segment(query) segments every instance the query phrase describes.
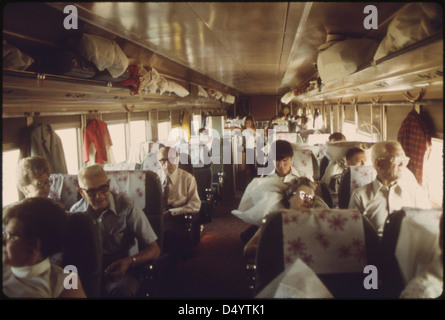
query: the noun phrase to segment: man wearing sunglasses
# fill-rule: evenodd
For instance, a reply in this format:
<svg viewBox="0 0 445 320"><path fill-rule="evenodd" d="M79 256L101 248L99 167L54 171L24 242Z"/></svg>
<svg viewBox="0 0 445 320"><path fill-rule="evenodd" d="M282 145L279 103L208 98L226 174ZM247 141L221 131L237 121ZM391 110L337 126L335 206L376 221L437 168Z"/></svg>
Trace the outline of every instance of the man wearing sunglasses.
<svg viewBox="0 0 445 320"><path fill-rule="evenodd" d="M79 170L78 176L79 186L78 191L83 198L71 207L70 212L87 212L100 226L102 240L104 273L103 278L103 296L135 297L139 286L141 275L133 268L159 256L160 249L156 241L157 237L143 211L134 200L124 195L118 195L110 190L110 180L101 165L92 165Z"/></svg>
<svg viewBox="0 0 445 320"><path fill-rule="evenodd" d="M402 207L423 208L430 208L431 204L424 190L418 184L414 176L406 167L409 161L400 143L396 141L379 142L373 147L372 154L373 165L377 172L377 176L375 180L369 184L356 189L352 193L348 207L357 209L369 219L376 229L379 235L382 235L385 221L388 215L395 211L402 209Z"/></svg>

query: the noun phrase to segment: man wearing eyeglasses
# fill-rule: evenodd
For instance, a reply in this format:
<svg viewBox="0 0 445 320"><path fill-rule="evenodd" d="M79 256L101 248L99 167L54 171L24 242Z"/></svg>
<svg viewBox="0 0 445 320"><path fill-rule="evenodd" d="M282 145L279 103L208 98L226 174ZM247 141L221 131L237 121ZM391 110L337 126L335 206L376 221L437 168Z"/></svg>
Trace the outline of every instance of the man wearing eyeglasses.
<svg viewBox="0 0 445 320"><path fill-rule="evenodd" d="M424 190L418 184L414 176L406 167L409 161L405 155L404 151L399 142L395 141L388 141L375 144L372 151L372 160L377 173L376 179L371 183L354 190L350 198L349 207L360 210L372 223L380 236L383 234L383 229L386 218L391 213L404 207L423 208L430 208L431 204Z"/></svg>
<svg viewBox="0 0 445 320"><path fill-rule="evenodd" d="M102 242L104 271L103 280L103 295L108 296L131 297L136 295L140 281L140 274L133 268L159 256L160 249L156 241L157 237L143 211L134 200L124 195L118 195L110 190L110 180L106 173L100 165L93 165L80 169L78 175L79 186L78 191L83 198L71 207L70 212L87 212L100 226Z"/></svg>
<svg viewBox="0 0 445 320"><path fill-rule="evenodd" d="M161 166L159 173L161 182L163 186L164 201L165 205L164 214L164 246L166 251L170 253L176 258L180 259L189 257L192 251L193 241L189 233L185 232L188 228L192 228L197 222L198 216L201 206L201 201L198 192L198 188L196 180L194 176L186 171L178 167L179 160L177 152L174 147L161 147L158 152L158 160ZM185 224L191 224L187 228Z"/></svg>

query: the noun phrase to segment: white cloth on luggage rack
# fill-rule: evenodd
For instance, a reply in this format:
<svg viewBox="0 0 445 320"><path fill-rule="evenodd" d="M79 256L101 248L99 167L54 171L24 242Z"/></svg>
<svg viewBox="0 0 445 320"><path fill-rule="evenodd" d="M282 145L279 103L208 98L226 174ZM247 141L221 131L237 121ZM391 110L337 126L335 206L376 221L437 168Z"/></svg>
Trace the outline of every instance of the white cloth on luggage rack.
<svg viewBox="0 0 445 320"><path fill-rule="evenodd" d="M387 33L379 45L374 55L374 60L378 60L411 44L413 44L432 35L436 32L442 29L442 9L439 4L431 3L412 3L404 8L401 12L394 17L387 28Z"/></svg>
<svg viewBox="0 0 445 320"><path fill-rule="evenodd" d="M117 78L123 74L126 71L129 64L129 60L125 54L115 41L104 38L96 35L88 34L83 34L80 43L80 52L85 59L94 63L100 72L107 69L110 74L113 78Z"/></svg>

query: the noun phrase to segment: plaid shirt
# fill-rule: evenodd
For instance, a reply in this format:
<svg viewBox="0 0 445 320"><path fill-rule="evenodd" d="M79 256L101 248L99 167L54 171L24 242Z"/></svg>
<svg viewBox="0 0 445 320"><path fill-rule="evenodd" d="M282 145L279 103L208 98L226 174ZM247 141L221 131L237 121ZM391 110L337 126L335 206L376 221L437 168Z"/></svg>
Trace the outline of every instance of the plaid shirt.
<svg viewBox="0 0 445 320"><path fill-rule="evenodd" d="M398 133L398 140L401 144L406 154L410 159L409 164L406 166L412 171L420 185L422 185L423 163L424 157L427 147L431 145L431 132L419 113L414 110L412 110L403 121Z"/></svg>

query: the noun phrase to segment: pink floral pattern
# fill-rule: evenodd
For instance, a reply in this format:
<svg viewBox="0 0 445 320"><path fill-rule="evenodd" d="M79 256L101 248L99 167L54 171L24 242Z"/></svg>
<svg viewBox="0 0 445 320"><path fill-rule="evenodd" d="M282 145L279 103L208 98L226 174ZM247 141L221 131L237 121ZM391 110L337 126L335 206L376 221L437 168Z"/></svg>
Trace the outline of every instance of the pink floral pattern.
<svg viewBox="0 0 445 320"><path fill-rule="evenodd" d="M50 188L49 198L62 202L68 211L72 205L78 200L77 195L78 197L77 190L78 184L77 175L63 174L51 174L49 179L53 182Z"/></svg>
<svg viewBox="0 0 445 320"><path fill-rule="evenodd" d="M306 150L295 150L294 153L291 164L295 168L306 177L313 177L314 175L314 170L312 164L312 150L308 150L304 149Z"/></svg>
<svg viewBox="0 0 445 320"><path fill-rule="evenodd" d="M118 163L116 164L104 164L103 168L104 168L105 171L125 170L136 170L137 163Z"/></svg>
<svg viewBox="0 0 445 320"><path fill-rule="evenodd" d="M128 196L135 200L142 209L145 208L145 175L144 171L130 170L132 171L110 171L106 173L110 179L110 188L115 192L119 194L123 194Z"/></svg>
<svg viewBox="0 0 445 320"><path fill-rule="evenodd" d="M351 166L351 167L350 194L355 189L370 183L376 178L376 171L374 167L372 166Z"/></svg>
<svg viewBox="0 0 445 320"><path fill-rule="evenodd" d="M285 267L289 267L294 263L297 258L301 258L316 273L330 273L363 272L363 269L366 264L366 252L362 220L360 214L357 210L349 209L312 209L310 210L289 210L282 213L283 240L284 250L284 259Z"/></svg>
<svg viewBox="0 0 445 320"><path fill-rule="evenodd" d="M152 171L157 172L161 169L161 166L158 160L157 153L158 152L152 152L148 154L144 160L142 167L143 170L148 170Z"/></svg>

